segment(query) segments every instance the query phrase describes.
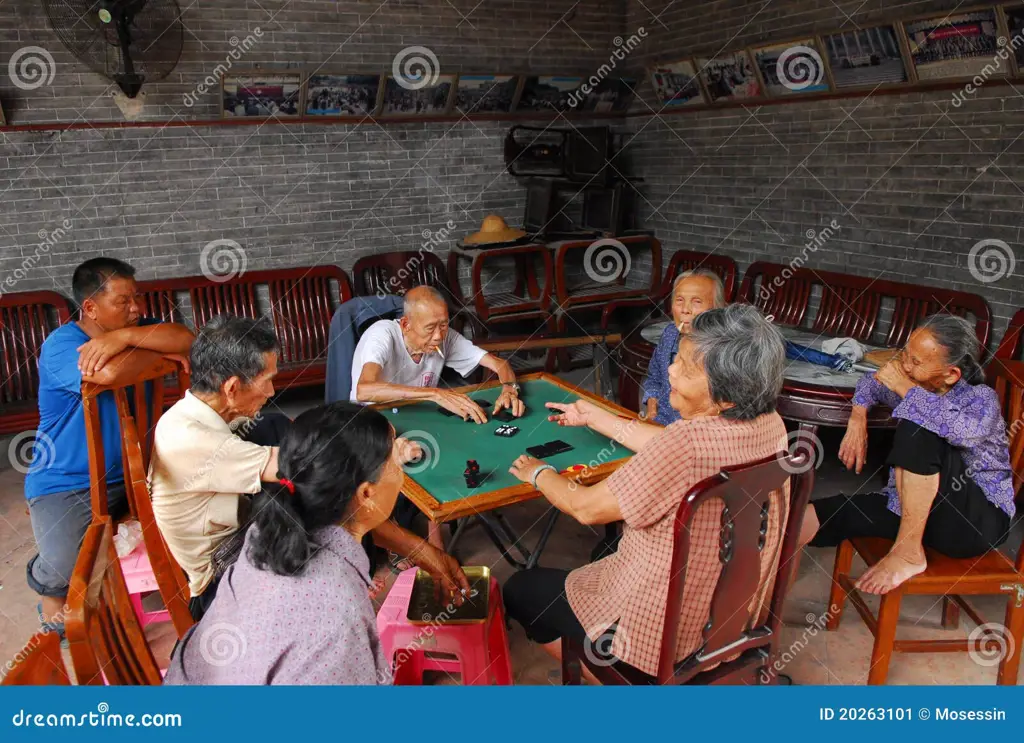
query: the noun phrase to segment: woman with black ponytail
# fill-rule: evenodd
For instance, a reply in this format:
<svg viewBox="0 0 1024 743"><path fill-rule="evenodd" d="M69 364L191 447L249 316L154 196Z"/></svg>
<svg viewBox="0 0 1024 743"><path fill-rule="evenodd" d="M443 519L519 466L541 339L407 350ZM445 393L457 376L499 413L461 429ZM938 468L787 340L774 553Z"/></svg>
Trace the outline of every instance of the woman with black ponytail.
<svg viewBox="0 0 1024 743"><path fill-rule="evenodd" d="M389 518L403 480L401 443L387 419L378 412L352 403L336 403L300 414L283 438L278 455L279 482L266 485L253 504L251 521L239 559L223 575L216 599L201 621L190 630L174 652L165 684L373 684L390 682L389 664L380 651L374 611L368 593L371 587L368 558L359 540Z"/></svg>
<svg viewBox="0 0 1024 743"><path fill-rule="evenodd" d="M890 407L898 424L888 462L891 468L888 486L881 493L827 498L810 504L805 516L801 538L814 546L833 546L851 537L882 537L896 541L887 555L863 574L856 585L862 591L885 594L927 568L925 546L956 559L980 556L1005 541L1015 511L1006 426L995 390L983 384L984 376L979 360L981 348L972 323L960 317L938 313L923 320L899 355L874 374L867 374L857 385L847 431L838 454L847 467L861 472L867 452L867 409L878 404Z"/></svg>

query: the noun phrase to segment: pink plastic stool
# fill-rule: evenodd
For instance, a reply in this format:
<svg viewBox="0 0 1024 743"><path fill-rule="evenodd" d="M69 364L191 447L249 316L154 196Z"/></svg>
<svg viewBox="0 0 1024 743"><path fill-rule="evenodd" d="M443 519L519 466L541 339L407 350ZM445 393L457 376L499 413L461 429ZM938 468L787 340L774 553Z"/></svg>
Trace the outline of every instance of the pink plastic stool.
<svg viewBox="0 0 1024 743"><path fill-rule="evenodd" d="M408 622L407 614L417 570L413 568L405 571L397 578L377 616L377 626L384 654L393 665L395 685L421 685L424 671L434 670L461 674L463 685L512 685L511 663L500 590L496 579L491 579L488 617L485 622L470 624L446 624L441 622L425 625L413 625ZM427 652L455 655L457 659L428 658Z"/></svg>
<svg viewBox="0 0 1024 743"><path fill-rule="evenodd" d="M132 552L120 559L122 571L136 616L143 627L155 622L170 621L170 613L165 609L153 612L145 612L142 603L143 594L159 590L150 562L144 541L140 543Z"/></svg>

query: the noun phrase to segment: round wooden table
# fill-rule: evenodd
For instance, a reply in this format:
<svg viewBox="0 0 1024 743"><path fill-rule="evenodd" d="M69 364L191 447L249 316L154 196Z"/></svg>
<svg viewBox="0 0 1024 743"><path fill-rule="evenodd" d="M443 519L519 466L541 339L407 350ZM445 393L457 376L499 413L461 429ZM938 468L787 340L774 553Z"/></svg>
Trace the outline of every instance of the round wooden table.
<svg viewBox="0 0 1024 743"><path fill-rule="evenodd" d="M778 399L778 412L785 419L797 423L801 429L813 432L820 426L846 427L852 407L852 400L857 382L863 376L862 372L838 372L822 366L806 362L789 360L786 368L783 390ZM643 381L655 347L668 323L661 322L644 327L640 332L641 340L629 340L620 347L620 361L619 400L621 405L633 410L639 409ZM789 327L780 327L787 340L818 349L829 337ZM875 406L868 413L868 427L894 428L896 422L891 418L889 408Z"/></svg>

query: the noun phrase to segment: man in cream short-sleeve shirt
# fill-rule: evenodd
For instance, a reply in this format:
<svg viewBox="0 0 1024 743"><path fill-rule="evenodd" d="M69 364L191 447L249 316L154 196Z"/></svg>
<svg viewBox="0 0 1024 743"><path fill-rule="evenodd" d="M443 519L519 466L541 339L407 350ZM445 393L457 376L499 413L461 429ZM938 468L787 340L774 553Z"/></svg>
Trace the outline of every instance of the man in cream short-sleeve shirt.
<svg viewBox="0 0 1024 743"><path fill-rule="evenodd" d="M456 331L450 330L447 304L441 294L431 287L419 286L406 293L403 316L398 320L381 320L373 324L360 338L353 357L351 396L353 402L390 402L400 400L429 400L458 415L482 423L487 422L487 414L467 395L437 388L442 370L447 365L465 377L480 365L496 373L503 387L491 415L507 408L518 418L525 411L513 370L508 362L477 347Z"/></svg>

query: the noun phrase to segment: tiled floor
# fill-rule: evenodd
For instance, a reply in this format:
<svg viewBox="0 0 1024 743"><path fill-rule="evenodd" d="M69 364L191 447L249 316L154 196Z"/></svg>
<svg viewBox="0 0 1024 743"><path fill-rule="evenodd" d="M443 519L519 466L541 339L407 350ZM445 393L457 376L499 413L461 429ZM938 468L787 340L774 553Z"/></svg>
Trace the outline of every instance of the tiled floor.
<svg viewBox="0 0 1024 743"><path fill-rule="evenodd" d="M834 549L807 549L801 559L800 571L786 607L782 659L785 673L797 684L865 684L872 645L871 635L851 606L837 632L827 632L817 628L826 609ZM34 551L34 541L22 491L22 475L10 469L0 469L0 662L14 656L37 627L35 607L37 598L25 585L24 566ZM889 684L993 684L996 667L978 664L965 654L911 654L894 656L889 673ZM818 471L814 497L871 488L880 476L881 451L871 450L872 463L861 477L845 472L834 458L840 440L835 433L823 432L827 460ZM570 569L585 563L599 533L562 515L542 559L545 566ZM959 630L942 630L939 625L941 603L930 597L909 597L902 603L901 638L963 638L974 626L966 617ZM559 684L558 663L527 641L520 627L514 624L509 635L516 684ZM467 532L456 554L466 565L489 565L500 582L506 579L513 571L479 527ZM532 547L548 508L543 499L505 509L509 520ZM1002 623L1005 598L983 598L973 602L990 621ZM155 655L165 657L174 641L168 626L150 626ZM283 403L284 411L293 415L318 401L318 396L308 396ZM1020 524L1005 549L1015 551L1021 543ZM0 439L0 456L7 452L7 444ZM436 679L443 684L453 679Z"/></svg>

